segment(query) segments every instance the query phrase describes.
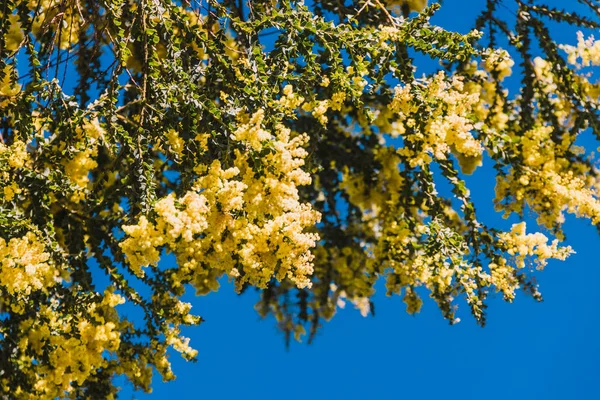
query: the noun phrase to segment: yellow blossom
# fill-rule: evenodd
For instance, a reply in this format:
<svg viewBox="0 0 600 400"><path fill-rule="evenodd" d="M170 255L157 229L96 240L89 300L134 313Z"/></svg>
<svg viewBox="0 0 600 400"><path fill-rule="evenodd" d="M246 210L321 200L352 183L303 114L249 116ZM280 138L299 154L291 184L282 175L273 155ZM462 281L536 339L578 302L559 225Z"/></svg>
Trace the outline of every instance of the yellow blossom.
<svg viewBox="0 0 600 400"><path fill-rule="evenodd" d="M34 290L39 290L44 291L49 287L54 285L58 282L57 277L59 273L58 269L51 263L50 256L45 250L45 246L33 232L29 232L23 237L10 239L8 242L0 237L0 284L11 294L15 296L25 296L30 294Z"/></svg>
<svg viewBox="0 0 600 400"><path fill-rule="evenodd" d="M313 270L311 248L315 246L318 235L303 231L317 224L320 216L309 204L300 203L297 186L310 183L310 176L300 169L307 154L302 147L308 139L304 134L292 138L289 130L279 125L272 134L262 126L263 112L257 112L239 126L234 135L234 139L247 146L248 152L235 151L234 166L225 170L217 159L208 166L199 166L196 170L199 176L193 188L180 199L171 194L159 200L154 206L155 224L142 216L137 224L122 227L127 235L120 245L132 270L138 275L143 274L142 267L158 262L161 246L175 253L180 269L173 274L174 281L191 279L198 292L205 293L218 288L218 278L225 274L238 276L236 283L248 282L259 287L265 287L271 278L289 279L300 288L310 286L310 276ZM269 166L260 176L250 166L250 152L261 148L268 141L273 151L263 156L261 161Z"/></svg>
<svg viewBox="0 0 600 400"><path fill-rule="evenodd" d="M592 35L587 39L585 39L583 34L580 30L577 34L578 41L577 46L565 45L558 46L568 54L568 62L571 64L581 68L582 67L596 66L600 65L600 41L595 40L594 36Z"/></svg>
<svg viewBox="0 0 600 400"><path fill-rule="evenodd" d="M7 31L5 34L5 49L9 51L16 51L19 47L24 38L24 36L18 16L14 14L8 15L8 20L9 26Z"/></svg>
<svg viewBox="0 0 600 400"><path fill-rule="evenodd" d="M4 196L7 201L12 201L15 195L16 195L22 192L22 190L14 181L9 185L8 185L3 188Z"/></svg>
<svg viewBox="0 0 600 400"><path fill-rule="evenodd" d="M0 82L0 96L12 97L17 95L21 90L21 85L17 83L16 79L13 79L13 75L16 75L15 69L12 65L8 64L4 66L4 76ZM0 102L0 106L2 106L3 102Z"/></svg>

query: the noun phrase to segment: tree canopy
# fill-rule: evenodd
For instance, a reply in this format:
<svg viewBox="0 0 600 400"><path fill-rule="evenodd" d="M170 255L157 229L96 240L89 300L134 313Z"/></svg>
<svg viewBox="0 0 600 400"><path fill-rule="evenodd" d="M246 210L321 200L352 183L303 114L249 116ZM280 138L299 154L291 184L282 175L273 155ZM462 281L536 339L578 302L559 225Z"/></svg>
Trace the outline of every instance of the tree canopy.
<svg viewBox="0 0 600 400"><path fill-rule="evenodd" d="M600 27L600 4L595 0L577 0L589 10L583 15L553 8L537 0L490 0L468 34L455 33L428 22L441 5L424 0L288 1L181 0L5 0L0 7L0 389L11 398L112 398L118 393L113 378L121 374L137 388L149 392L153 371L166 380L174 379L167 356L172 348L191 361L197 355L180 328L203 322L181 298L187 290L206 296L228 278L239 293L255 288L260 291L258 314L274 316L287 341L306 335L309 341L345 300L355 305L364 316L373 311L374 283L384 279L388 295L402 296L408 313L419 312L423 296L430 296L450 323L458 322L457 303L464 304L482 326L486 321L486 297L499 292L510 303L519 289L541 300L535 277L550 259L564 260L573 250L564 244L562 225L567 214L600 223L600 174L593 153L577 144L582 135L599 136L600 85L592 73L600 63L600 42L581 33L570 44L553 41L549 26L558 23L590 30ZM464 179L485 162L496 172L496 210L505 215L535 215L538 228L516 223L507 231L480 221ZM426 58L440 65L434 73L418 73L417 64ZM521 90L508 92L506 81L517 78ZM515 10L508 19L502 8Z"/></svg>

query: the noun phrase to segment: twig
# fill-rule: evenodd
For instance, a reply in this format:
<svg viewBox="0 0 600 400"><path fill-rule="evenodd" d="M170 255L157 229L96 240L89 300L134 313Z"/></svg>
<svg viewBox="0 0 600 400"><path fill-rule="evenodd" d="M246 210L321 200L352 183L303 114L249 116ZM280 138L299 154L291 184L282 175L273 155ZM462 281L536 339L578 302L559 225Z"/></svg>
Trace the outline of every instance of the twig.
<svg viewBox="0 0 600 400"><path fill-rule="evenodd" d="M359 16L360 14L367 6L371 5L373 4L369 1L371 0L367 0L354 16L348 19L353 19Z"/></svg>
<svg viewBox="0 0 600 400"><path fill-rule="evenodd" d="M386 15L394 27L397 27L397 24L394 19L389 13L387 9L385 7L380 1L381 0L374 0L383 11Z"/></svg>

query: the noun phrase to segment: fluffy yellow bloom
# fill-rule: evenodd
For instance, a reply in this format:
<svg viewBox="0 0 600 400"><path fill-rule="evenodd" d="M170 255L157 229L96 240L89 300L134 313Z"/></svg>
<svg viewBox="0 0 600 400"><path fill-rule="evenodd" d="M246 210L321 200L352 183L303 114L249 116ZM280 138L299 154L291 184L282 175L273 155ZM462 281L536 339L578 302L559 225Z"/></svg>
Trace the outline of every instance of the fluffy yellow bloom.
<svg viewBox="0 0 600 400"><path fill-rule="evenodd" d="M499 176L496 185L496 207L508 213L513 212L521 213L526 204L539 214L538 223L550 227L563 223L565 211L578 216L590 218L594 224L600 222L600 195L597 182L586 177L590 169L586 163L569 160L568 150L573 151L572 143L574 139L568 135L564 135L562 143L557 143L552 139L553 126L539 126L524 133L519 148L523 161L523 166L519 168L511 168L506 176ZM505 199L511 200L506 203Z"/></svg>
<svg viewBox="0 0 600 400"><path fill-rule="evenodd" d="M120 245L133 272L143 274L142 267L159 262L160 248L165 247L176 255L180 268L172 273L175 282L191 281L199 293L206 293L219 287L218 278L224 274L235 276L237 285L247 282L264 288L272 278L289 279L300 288L310 286L310 276L313 270L311 248L315 246L318 236L304 231L319 222L320 215L307 203L300 203L297 186L310 184L310 176L301 169L307 154L302 147L308 139L304 134L292 138L289 130L281 126L271 133L262 126L263 112L259 111L241 122L233 137L248 149L243 152L236 149L232 167L224 169L217 159L209 165L200 165L195 169L199 175L194 187L181 198L171 194L159 200L154 207L154 223L142 216L137 224L123 227L127 236ZM262 156L261 162L268 166L259 174L251 166L251 151L260 151L267 142L273 151Z"/></svg>
<svg viewBox="0 0 600 400"><path fill-rule="evenodd" d="M24 38L24 36L18 16L14 14L8 16L9 27L4 36L5 40L5 49L9 51L16 51L19 47Z"/></svg>
<svg viewBox="0 0 600 400"><path fill-rule="evenodd" d="M337 111L341 111L342 105L346 98L346 93L342 92L337 92L333 94L329 104L332 110Z"/></svg>
<svg viewBox="0 0 600 400"><path fill-rule="evenodd" d="M10 294L16 297L28 296L32 291L37 290L43 291L59 282L59 270L51 263L50 256L45 250L45 246L33 232L28 232L24 237L11 239L7 242L2 238L0 238L0 285L6 289Z"/></svg>
<svg viewBox="0 0 600 400"><path fill-rule="evenodd" d="M582 67L596 66L600 65L600 41L595 40L594 36L592 35L587 39L585 39L583 34L580 30L577 34L578 41L577 46L565 45L558 46L568 54L568 62L573 65L581 68Z"/></svg>
<svg viewBox="0 0 600 400"><path fill-rule="evenodd" d="M293 85L286 85L283 89L283 96L280 97L279 102L284 109L292 111L298 107L304 102L304 98L301 96L299 96L293 92Z"/></svg>
<svg viewBox="0 0 600 400"><path fill-rule="evenodd" d="M455 76L448 82L443 72L439 72L431 79L427 79L414 85L409 84L395 89L395 97L389 105L388 109L396 119L396 124L401 124L403 128L396 128L389 133L393 134L400 133L409 141L422 144L415 149L405 146L399 149L399 153L411 160L411 166L423 165L431 161L432 156L437 159L446 159L449 152L453 152L464 157L477 159L482 155L483 147L471 132L474 128L470 118L479 100L479 94L466 92L461 78ZM417 123L417 119L422 120L420 115L430 115L423 128ZM427 112L420 109L421 106L426 107ZM409 128L414 133L408 133Z"/></svg>
<svg viewBox="0 0 600 400"><path fill-rule="evenodd" d="M542 269L547 263L547 259L554 258L561 260L565 260L567 256L573 252L570 246L564 247L559 247L556 239L548 246L548 238L542 233L534 233L526 234L526 222L521 222L512 226L510 233L504 233L500 234L500 238L507 247L508 254L514 256L517 268L521 268L525 267L525 259L529 256L536 256L534 258L537 268Z"/></svg>
<svg viewBox="0 0 600 400"><path fill-rule="evenodd" d="M99 369L107 367L110 362L104 357L108 353L115 353L120 347L120 334L117 328L118 317L113 307L124 300L108 290L101 302L82 305L85 312L75 312L68 318L63 318L63 314L57 309L59 302L54 298L50 304L40 304L39 318L27 318L20 323L21 330L25 333L18 344L20 356L26 372L35 378L34 392L31 398L50 399L68 396L73 390L73 384L81 385Z"/></svg>
<svg viewBox="0 0 600 400"><path fill-rule="evenodd" d="M531 258L538 269L543 269L547 264L548 260L552 258L560 260L564 260L573 252L570 246L564 247L559 247L556 238L552 243L548 244L548 238L541 233L534 233L526 234L526 223L523 222L513 225L510 232L501 233L499 236L501 242L506 248L507 253L514 258L515 265L517 269L525 268L527 256ZM500 291L502 291L506 299L511 300L514 298L514 291L519 287L514 268L507 265L505 259L501 259L496 263L490 263L489 267L491 272L490 282Z"/></svg>
<svg viewBox="0 0 600 400"><path fill-rule="evenodd" d="M21 86L13 77L16 73L14 67L8 64L4 68L4 76L0 82L0 95L2 96L11 97L17 95L21 90ZM0 106L2 106L4 102L0 102Z"/></svg>
<svg viewBox="0 0 600 400"><path fill-rule="evenodd" d="M509 300L513 300L515 296L515 291L519 288L520 284L516 277L514 268L506 264L505 259L500 259L499 263L490 263L488 266L490 270L490 279L493 283L498 291L503 293L505 299Z"/></svg>
<svg viewBox="0 0 600 400"><path fill-rule="evenodd" d="M80 189L71 196L71 201L77 203L86 198L86 191L90 178L90 172L99 166L94 157L97 157L98 145L105 136L105 132L97 118L92 118L84 122L82 127L78 127L76 131L76 143L77 149L70 158L62 162L64 168L65 174L70 180L74 184Z"/></svg>
<svg viewBox="0 0 600 400"><path fill-rule="evenodd" d="M472 109L474 120L478 121L477 128L486 134L493 137L507 128L507 123L511 116L505 112L505 98L508 94L506 91L498 92L498 87L491 73L495 69L497 73L496 77L501 80L510 75L513 62L506 53L502 50L490 54L484 62L483 69L479 69L478 63L474 61L469 64L464 71L467 80L462 89L465 93L478 96L479 101L474 104ZM480 157L470 158L465 158L459 154L455 154L464 173L470 173L474 167L473 163L478 164L482 161Z"/></svg>
<svg viewBox="0 0 600 400"><path fill-rule="evenodd" d="M205 152L208 147L208 142L210 138L210 134L205 133L201 133L201 134L196 135L194 139L199 148L203 153L204 150Z"/></svg>
<svg viewBox="0 0 600 400"><path fill-rule="evenodd" d="M4 158L9 166L14 169L18 169L24 167L30 158L25 143L17 139L11 146L7 146L0 142L0 157Z"/></svg>
<svg viewBox="0 0 600 400"><path fill-rule="evenodd" d="M7 201L12 201L15 195L16 195L22 192L22 189L15 183L17 182L11 182L11 184L4 187L3 190L4 196Z"/></svg>
<svg viewBox="0 0 600 400"><path fill-rule="evenodd" d="M165 244L165 239L162 235L146 217L141 216L137 225L127 225L123 226L123 230L129 237L120 244L121 249L127 256L128 263L134 273L139 276L143 276L144 272L141 268L150 265L155 265L160 260L160 253L156 248Z"/></svg>
<svg viewBox="0 0 600 400"><path fill-rule="evenodd" d="M77 153L74 157L65 163L65 172L69 179L78 186L85 187L89 181L89 173L98 166L97 162L92 158L95 154L94 149L87 149Z"/></svg>
<svg viewBox="0 0 600 400"><path fill-rule="evenodd" d="M185 143L184 143L183 139L180 138L178 134L174 129L170 129L166 134L167 138L167 142L169 145L172 151L181 157L183 153Z"/></svg>
<svg viewBox="0 0 600 400"><path fill-rule="evenodd" d="M498 49L490 53L485 60L484 65L486 71L497 74L497 78L501 81L512 74L512 66L514 66L514 62L506 50Z"/></svg>
<svg viewBox="0 0 600 400"><path fill-rule="evenodd" d="M91 118L93 119L86 120L83 126L83 130L78 131L89 139L91 143L96 143L96 141L102 139L105 135L105 131L99 122L98 118Z"/></svg>
<svg viewBox="0 0 600 400"><path fill-rule="evenodd" d="M319 100L321 101L308 102L304 103L303 107L302 107L304 111L311 112L312 116L318 120L322 125L326 125L328 121L328 117L325 114L329 108L330 102L329 100Z"/></svg>
<svg viewBox="0 0 600 400"><path fill-rule="evenodd" d="M405 295L403 298L403 300L406 305L406 311L410 314L414 314L420 312L423 302L421 299L411 287L407 287L405 291Z"/></svg>
<svg viewBox="0 0 600 400"><path fill-rule="evenodd" d="M189 342L189 338L181 337L179 329L174 328L170 328L166 336L166 343L174 348L178 352L183 354L186 359L192 359L196 356L198 352L190 347Z"/></svg>
<svg viewBox="0 0 600 400"><path fill-rule="evenodd" d="M260 110L255 113L252 116L247 122L242 120L240 125L233 135L233 138L238 141L247 141L253 149L259 152L262 148L262 142L271 139L271 133L261 127L262 122L264 119L264 110Z"/></svg>

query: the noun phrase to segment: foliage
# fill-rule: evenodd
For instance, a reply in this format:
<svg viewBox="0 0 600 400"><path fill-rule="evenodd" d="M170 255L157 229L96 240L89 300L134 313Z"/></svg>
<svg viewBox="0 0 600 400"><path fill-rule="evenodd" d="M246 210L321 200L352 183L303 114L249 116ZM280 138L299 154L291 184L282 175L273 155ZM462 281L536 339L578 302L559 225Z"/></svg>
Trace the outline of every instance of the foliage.
<svg viewBox="0 0 600 400"><path fill-rule="evenodd" d="M445 318L456 323L456 299L463 299L478 322L484 325L487 294L499 291L508 302L519 288L541 300L533 275L551 259L565 259L572 249L560 245L565 212L600 223L599 174L591 154L574 144L580 135L598 134L600 85L591 81L590 67L600 65L600 43L580 35L576 46L558 45L550 38L550 21L587 28L599 28L598 2L578 0L591 11L585 16L522 0L490 0L470 33L464 36L429 24L439 5L420 0L294 1L48 0L5 0L0 8L0 194L1 388L10 398L111 398L117 393L112 377L123 375L138 388L148 391L154 369L166 380L174 378L167 356L170 347L192 361L196 356L180 328L202 322L180 298L191 288L200 296L219 289L219 281L227 275L239 293L253 286L262 292L256 308L262 316L273 314L288 340L308 332L309 340L345 299L368 315L376 281L384 278L388 294L402 296L410 314L419 311L425 292L436 301ZM497 171L496 208L507 215L530 213L557 239L551 241L542 233L527 233L524 221L506 232L479 221L464 178L485 161ZM509 96L505 82L515 64L499 42L511 47L522 73L521 92ZM416 55L439 61L442 66L435 74L417 77L414 62ZM504 2L517 10L512 20L502 17ZM444 184L452 186L451 197L437 191ZM172 252L174 262L158 261Z"/></svg>

